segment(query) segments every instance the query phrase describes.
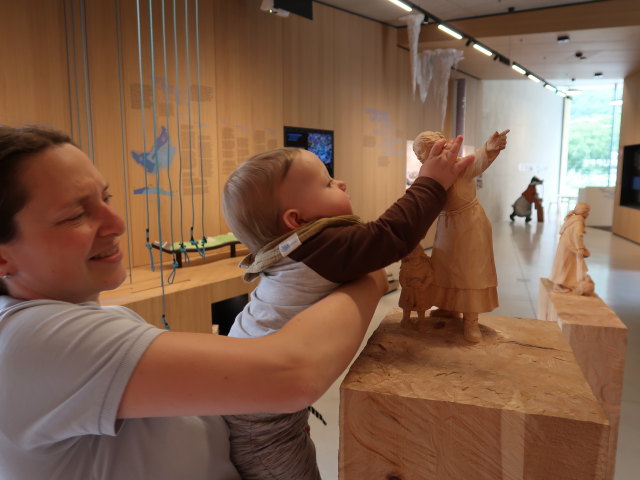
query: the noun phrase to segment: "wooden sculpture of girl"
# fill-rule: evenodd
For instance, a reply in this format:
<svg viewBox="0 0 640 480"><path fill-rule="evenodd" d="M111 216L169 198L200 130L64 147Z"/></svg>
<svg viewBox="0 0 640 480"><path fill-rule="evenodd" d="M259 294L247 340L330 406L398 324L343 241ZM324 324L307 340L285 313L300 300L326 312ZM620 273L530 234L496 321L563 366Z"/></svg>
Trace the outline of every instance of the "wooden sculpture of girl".
<svg viewBox="0 0 640 480"><path fill-rule="evenodd" d="M476 151L474 163L464 171L448 191L445 206L438 219L434 244L431 256L431 264L433 271L433 279L425 290L426 304L440 308L430 314L434 316L451 316L458 317L462 314L464 325L464 338L471 343L481 342L482 336L478 322L478 313L491 311L498 306L497 281L493 252L491 225L476 196L476 177L486 170L505 147L509 130L493 133L482 147ZM424 161L434 143L444 137L440 132L424 131L416 137L413 148L419 160Z"/></svg>

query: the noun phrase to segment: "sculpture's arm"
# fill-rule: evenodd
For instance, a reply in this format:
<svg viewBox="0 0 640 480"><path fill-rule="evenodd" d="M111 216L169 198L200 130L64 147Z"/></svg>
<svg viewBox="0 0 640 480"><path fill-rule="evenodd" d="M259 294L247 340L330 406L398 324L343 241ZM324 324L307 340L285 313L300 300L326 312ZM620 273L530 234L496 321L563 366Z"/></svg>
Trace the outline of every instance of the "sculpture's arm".
<svg viewBox="0 0 640 480"><path fill-rule="evenodd" d="M490 136L482 147L476 151L476 160L468 170L472 171L473 177L477 176L486 170L493 162L497 157L500 152L506 148L507 140L507 135L510 130L508 129L500 133L496 131Z"/></svg>

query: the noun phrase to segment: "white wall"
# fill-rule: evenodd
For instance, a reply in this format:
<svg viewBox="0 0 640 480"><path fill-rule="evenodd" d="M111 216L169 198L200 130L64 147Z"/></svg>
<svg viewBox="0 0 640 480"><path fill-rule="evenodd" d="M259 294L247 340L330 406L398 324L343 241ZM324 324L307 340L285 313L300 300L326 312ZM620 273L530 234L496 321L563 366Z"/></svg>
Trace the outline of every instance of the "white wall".
<svg viewBox="0 0 640 480"><path fill-rule="evenodd" d="M544 196L544 207L546 213L550 201L556 201L559 178L563 114L563 99L531 81L524 79L503 81L467 81L467 109L465 121L465 143L479 147L496 130L510 129L507 147L482 177L483 187L478 190L478 196L491 222L507 220L513 203L527 186L533 175L544 180L544 185L538 187L539 194Z"/></svg>

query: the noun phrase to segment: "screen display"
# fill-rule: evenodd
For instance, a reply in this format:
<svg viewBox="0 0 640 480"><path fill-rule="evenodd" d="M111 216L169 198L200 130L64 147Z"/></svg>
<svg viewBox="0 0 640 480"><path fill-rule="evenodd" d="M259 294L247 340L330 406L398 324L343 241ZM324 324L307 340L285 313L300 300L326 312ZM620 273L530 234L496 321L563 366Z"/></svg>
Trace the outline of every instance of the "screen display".
<svg viewBox="0 0 640 480"><path fill-rule="evenodd" d="M638 209L640 209L640 144L636 145L628 145L623 148L622 169L620 188L620 205Z"/></svg>
<svg viewBox="0 0 640 480"><path fill-rule="evenodd" d="M298 127L292 127L284 126L284 146L291 147L303 148L310 151L319 157L326 167L330 175L333 177L334 173L333 133L333 131Z"/></svg>

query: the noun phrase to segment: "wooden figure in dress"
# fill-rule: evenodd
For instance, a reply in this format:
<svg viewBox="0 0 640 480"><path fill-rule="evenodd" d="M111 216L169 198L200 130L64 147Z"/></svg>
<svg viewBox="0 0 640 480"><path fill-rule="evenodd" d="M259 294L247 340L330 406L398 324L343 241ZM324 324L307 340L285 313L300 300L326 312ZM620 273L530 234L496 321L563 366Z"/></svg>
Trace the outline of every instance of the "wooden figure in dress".
<svg viewBox="0 0 640 480"><path fill-rule="evenodd" d="M439 310L431 312L432 316L462 316L464 325L464 338L471 343L481 342L482 336L478 322L478 313L493 311L498 305L497 288L497 278L494 261L491 225L476 195L476 177L486 170L505 147L509 130L500 133L494 132L480 149L476 150L474 163L467 168L448 191L445 206L438 219L435 238L430 261L434 276L425 290L426 305L439 307ZM416 137L413 148L419 160L424 162L435 141L445 137L439 132L425 131Z"/></svg>
<svg viewBox="0 0 640 480"><path fill-rule="evenodd" d="M426 288L432 277L432 273L429 258L424 251L422 246L418 244L415 249L402 259L399 274L399 280L401 287L399 302L399 306L403 311L401 323L402 327L411 327L416 323L411 321L411 311L417 312L417 321L424 320L426 311L431 305L426 304Z"/></svg>
<svg viewBox="0 0 640 480"><path fill-rule="evenodd" d="M590 206L586 203L582 202L577 204L575 208L567 214L560 230L560 235L550 279L554 286L554 291L561 292L574 292L580 295L591 295L594 291L594 282L588 274L588 269L584 259L590 256L589 250L585 247L583 238L585 233L585 219L589 216Z"/></svg>

